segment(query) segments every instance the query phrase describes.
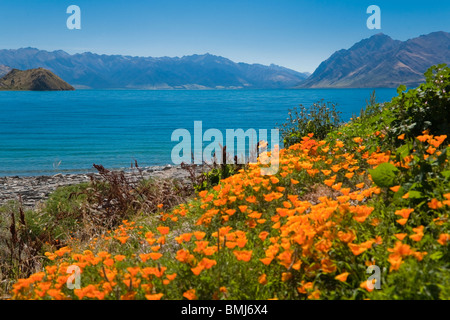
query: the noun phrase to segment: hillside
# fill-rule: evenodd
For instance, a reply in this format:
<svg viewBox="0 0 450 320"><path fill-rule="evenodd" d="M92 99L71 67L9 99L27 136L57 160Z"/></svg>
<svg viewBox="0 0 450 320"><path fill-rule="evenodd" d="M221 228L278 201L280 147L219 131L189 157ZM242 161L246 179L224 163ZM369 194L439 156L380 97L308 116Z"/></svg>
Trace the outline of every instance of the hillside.
<svg viewBox="0 0 450 320"><path fill-rule="evenodd" d="M423 74L430 66L441 63L450 63L450 33L442 32L435 32L405 41L394 40L388 36L381 33L360 41L347 50L339 50L319 65L315 72L304 82L300 84L298 88L360 88L383 87L396 87L403 84L409 87L416 86L425 80Z"/></svg>
<svg viewBox="0 0 450 320"><path fill-rule="evenodd" d="M40 210L25 212L13 207L0 210L0 227L5 230L0 255L6 257L3 276L14 282L7 290L10 299L101 300L258 300L276 299L293 300L431 300L450 300L450 148L449 143L450 129L446 122L450 113L450 69L442 65L428 70L425 83L407 92L403 85L398 91L399 95L386 104L370 103L359 116L344 125L330 128L323 114L327 111L314 106L310 115L313 125L302 130L298 125L308 119L298 118L288 123L302 135L301 141L269 155L263 152L260 159L279 155L271 176L266 165L259 162L246 165L244 170L233 165L220 166L207 174L208 183L197 179L195 195L187 196L174 180L162 181L148 180L135 184L125 178L123 173L110 171L101 166L95 166L101 176L88 183L57 190ZM79 287L74 289L65 285L74 266L78 267ZM320 136L322 125L328 132Z"/></svg>
<svg viewBox="0 0 450 320"><path fill-rule="evenodd" d="M43 91L51 91L74 90L72 86L65 82L60 78L48 70L40 68L21 71L23 70L14 69L0 79L0 90L20 90Z"/></svg>
<svg viewBox="0 0 450 320"><path fill-rule="evenodd" d="M256 64L237 63L225 58L209 54L170 58L136 57L117 55L100 55L89 52L71 55L61 50L51 52L30 48L23 48L15 50L0 50L0 64L4 64L14 68L25 69L43 67L53 72L70 83L76 88L109 89L121 88L136 89L200 89L217 88L238 89L242 88L259 89L292 88L310 75L273 65L267 66Z"/></svg>

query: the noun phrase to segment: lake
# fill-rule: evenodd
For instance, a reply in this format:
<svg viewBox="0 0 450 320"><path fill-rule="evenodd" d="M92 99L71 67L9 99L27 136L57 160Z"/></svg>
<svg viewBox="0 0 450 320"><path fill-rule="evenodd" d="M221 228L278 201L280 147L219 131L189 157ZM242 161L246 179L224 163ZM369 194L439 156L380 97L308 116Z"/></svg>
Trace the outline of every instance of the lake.
<svg viewBox="0 0 450 320"><path fill-rule="evenodd" d="M301 104L308 106L321 99L336 103L345 121L349 120L352 114L358 114L369 98L373 89L302 89L300 90L210 90L180 91L94 90L83 90L59 92L12 92L0 91L0 176L49 175L59 173L78 173L92 171L92 163L101 164L107 168L128 168L135 159L142 166L170 164L172 148L178 143L171 141L172 131L183 128L193 133L194 121L202 121L203 131L212 128L220 129L225 137L225 129L272 129L286 120L289 110ZM376 89L377 102L388 101L397 94L395 89Z"/></svg>

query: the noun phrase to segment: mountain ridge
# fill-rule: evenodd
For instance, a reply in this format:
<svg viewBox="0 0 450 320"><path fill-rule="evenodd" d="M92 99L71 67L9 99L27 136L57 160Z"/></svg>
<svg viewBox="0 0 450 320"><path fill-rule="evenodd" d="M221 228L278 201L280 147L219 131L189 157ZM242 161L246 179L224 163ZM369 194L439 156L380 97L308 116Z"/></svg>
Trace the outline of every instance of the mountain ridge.
<svg viewBox="0 0 450 320"><path fill-rule="evenodd" d="M171 58L167 57L135 57L131 56L98 54L89 52L79 53L72 55L62 50L47 51L29 47L28 48L0 50L0 63L17 69L29 69L39 67L43 67L50 70L77 88L110 89L210 89L241 89L245 88L254 89L267 89L292 88L310 75L306 73L302 73L273 65L267 66L257 64L237 63L223 57L210 54L184 56Z"/></svg>
<svg viewBox="0 0 450 320"><path fill-rule="evenodd" d="M296 88L359 88L382 87L396 87L402 84L409 86L416 86L424 80L424 72L433 65L443 63L450 64L450 33L440 31L403 41L395 40L381 32L369 38L361 40L348 49L341 49L332 54L327 60L323 61L311 76Z"/></svg>

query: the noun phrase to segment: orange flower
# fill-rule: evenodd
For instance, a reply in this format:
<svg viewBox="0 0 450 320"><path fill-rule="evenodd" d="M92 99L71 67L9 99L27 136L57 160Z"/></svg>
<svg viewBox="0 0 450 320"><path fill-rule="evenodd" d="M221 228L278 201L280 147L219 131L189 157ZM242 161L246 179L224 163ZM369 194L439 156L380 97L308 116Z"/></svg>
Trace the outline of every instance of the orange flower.
<svg viewBox="0 0 450 320"><path fill-rule="evenodd" d="M434 198L431 200L432 201L428 203L428 207L431 209L435 210L440 209L443 205L443 203Z"/></svg>
<svg viewBox="0 0 450 320"><path fill-rule="evenodd" d="M118 255L114 256L114 258L115 260L120 262L121 261L122 261L127 257L123 255Z"/></svg>
<svg viewBox="0 0 450 320"><path fill-rule="evenodd" d="M375 289L370 289L367 284L367 282L370 280L365 280L367 281L363 281L360 285L360 288L367 290L369 292L373 291ZM373 282L375 280L374 278Z"/></svg>
<svg viewBox="0 0 450 320"><path fill-rule="evenodd" d="M394 235L398 240L403 241L403 239L408 235L405 233L397 233L399 234L394 234Z"/></svg>
<svg viewBox="0 0 450 320"><path fill-rule="evenodd" d="M320 291L318 290L316 290L313 292L309 295L308 294L308 299L312 300L316 300L320 298Z"/></svg>
<svg viewBox="0 0 450 320"><path fill-rule="evenodd" d="M169 227L160 226L158 227L157 228L157 229L161 235L166 235L168 234L170 229L169 228Z"/></svg>
<svg viewBox="0 0 450 320"><path fill-rule="evenodd" d="M401 187L400 185L392 187L389 189L396 193L397 192L398 192Z"/></svg>
<svg viewBox="0 0 450 320"><path fill-rule="evenodd" d="M191 289L183 293L183 297L184 297L189 300L196 300L197 298L196 294L196 290L195 289Z"/></svg>
<svg viewBox="0 0 450 320"><path fill-rule="evenodd" d="M416 228L413 228L413 231L416 233L413 235L408 236L413 240L417 242L421 241L424 235L423 230L424 230L424 226L420 226Z"/></svg>
<svg viewBox="0 0 450 320"><path fill-rule="evenodd" d="M363 245L353 244L354 243L349 243L348 245L354 255L356 256L361 254L367 250L367 247Z"/></svg>
<svg viewBox="0 0 450 320"><path fill-rule="evenodd" d="M260 260L264 265L268 265L273 261L273 257L268 257L264 258L260 259Z"/></svg>
<svg viewBox="0 0 450 320"><path fill-rule="evenodd" d="M439 239L438 238L437 242L444 246L445 244L446 246L447 242L450 242L450 234L440 234Z"/></svg>
<svg viewBox="0 0 450 320"><path fill-rule="evenodd" d="M140 254L139 256L141 260L145 263L149 258L150 260L150 255L148 254Z"/></svg>
<svg viewBox="0 0 450 320"><path fill-rule="evenodd" d="M422 261L424 256L428 254L427 252L413 252L412 254L418 261Z"/></svg>
<svg viewBox="0 0 450 320"><path fill-rule="evenodd" d="M398 136L399 141L400 140L404 140L405 138L405 134L402 134Z"/></svg>
<svg viewBox="0 0 450 320"><path fill-rule="evenodd" d="M337 191L339 191L341 188L342 187L342 183L337 183L339 184L332 185L332 188Z"/></svg>
<svg viewBox="0 0 450 320"><path fill-rule="evenodd" d="M161 299L164 294L162 293L158 293L160 294L146 294L145 296L147 300L161 300Z"/></svg>
<svg viewBox="0 0 450 320"><path fill-rule="evenodd" d="M267 231L264 231L260 233L258 237L263 241L265 241L265 240L269 234Z"/></svg>
<svg viewBox="0 0 450 320"><path fill-rule="evenodd" d="M395 211L395 215L398 215L405 219L408 219L410 215L414 210L415 209L400 209L402 210L397 210Z"/></svg>
<svg viewBox="0 0 450 320"><path fill-rule="evenodd" d="M239 209L242 213L246 212L246 211L248 207L249 206L244 205L240 205L242 206L239 206Z"/></svg>
<svg viewBox="0 0 450 320"><path fill-rule="evenodd" d="M335 277L335 279L340 281L342 282L346 282L347 280L347 278L349 274L348 272L345 272Z"/></svg>
<svg viewBox="0 0 450 320"><path fill-rule="evenodd" d="M233 251L233 252L236 257L238 261L242 261L246 262L250 261L252 255L252 251Z"/></svg>
<svg viewBox="0 0 450 320"><path fill-rule="evenodd" d="M127 270L133 277L137 275L141 271L140 267L128 267Z"/></svg>
<svg viewBox="0 0 450 320"><path fill-rule="evenodd" d="M354 172L348 172L350 173L346 173L345 176L346 178L350 179L354 176Z"/></svg>
<svg viewBox="0 0 450 320"><path fill-rule="evenodd" d="M339 231L338 233L338 237L342 242L347 243L352 242L356 237L356 236L353 232L349 232L345 233L343 231Z"/></svg>
<svg viewBox="0 0 450 320"><path fill-rule="evenodd" d="M199 264L200 265L195 266L197 267L191 268L191 270L194 274L194 275L198 276L204 269L204 266L203 266Z"/></svg>
<svg viewBox="0 0 450 320"><path fill-rule="evenodd" d="M157 252L153 252L148 254L149 256L152 260L157 260L162 257L162 254Z"/></svg>
<svg viewBox="0 0 450 320"><path fill-rule="evenodd" d="M267 284L267 278L266 274L262 274L258 279L258 282L263 285Z"/></svg>
<svg viewBox="0 0 450 320"><path fill-rule="evenodd" d="M282 275L282 279L281 277L282 282L285 282L291 279L292 277L292 273L288 272L283 272Z"/></svg>
<svg viewBox="0 0 450 320"><path fill-rule="evenodd" d="M411 255L413 251L409 245L405 244L404 245L401 241L397 241L393 249L389 248L387 250L397 255L404 256Z"/></svg>
<svg viewBox="0 0 450 320"><path fill-rule="evenodd" d="M199 240L203 239L206 235L206 233L204 232L199 231L195 231L193 234L196 239Z"/></svg>
<svg viewBox="0 0 450 320"><path fill-rule="evenodd" d="M119 236L114 237L121 242L123 244L125 244L129 237L130 236L123 236L121 237Z"/></svg>
<svg viewBox="0 0 450 320"><path fill-rule="evenodd" d="M114 260L112 259L107 259L102 263L107 266L112 266L114 264Z"/></svg>
<svg viewBox="0 0 450 320"><path fill-rule="evenodd" d="M177 275L178 274L174 273L170 275L168 274L166 275L167 279L171 281L175 279Z"/></svg>
<svg viewBox="0 0 450 320"><path fill-rule="evenodd" d="M398 270L403 262L401 255L396 254L392 254L391 256L390 254L388 260L391 265L390 270L390 271L397 270Z"/></svg>
<svg viewBox="0 0 450 320"><path fill-rule="evenodd" d="M200 264L203 268L208 269L212 268L213 266L217 264L216 260L208 259L209 258L204 258L200 261L199 266Z"/></svg>

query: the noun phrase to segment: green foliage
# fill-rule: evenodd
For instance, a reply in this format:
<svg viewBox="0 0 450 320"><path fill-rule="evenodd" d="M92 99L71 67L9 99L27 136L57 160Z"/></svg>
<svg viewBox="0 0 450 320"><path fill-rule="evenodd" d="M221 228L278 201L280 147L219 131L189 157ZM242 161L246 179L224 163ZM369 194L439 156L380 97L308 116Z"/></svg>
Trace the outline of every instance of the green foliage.
<svg viewBox="0 0 450 320"><path fill-rule="evenodd" d="M376 91L374 90L371 94L369 100L366 100L366 107L361 110L360 115L360 119L369 119L373 117L382 111L382 104L377 103L376 95Z"/></svg>
<svg viewBox="0 0 450 320"><path fill-rule="evenodd" d="M382 163L375 169L369 169L369 173L370 173L375 184L380 187L390 187L394 186L396 176L399 171L395 166L390 163Z"/></svg>
<svg viewBox="0 0 450 320"><path fill-rule="evenodd" d="M202 177L194 183L194 188L196 192L198 192L209 189L217 185L221 181L219 180L225 179L237 173L241 168L241 166L234 164L224 164L219 166L215 166L214 168L207 172L202 173Z"/></svg>
<svg viewBox="0 0 450 320"><path fill-rule="evenodd" d="M387 106L391 111L395 118L390 127L389 132L393 141L400 135L404 134L408 137L414 137L420 134L425 130L429 130L431 134L438 135L445 135L450 136L450 68L443 64L431 67L425 74L426 82L422 84L417 88L404 92L407 88L403 85L397 89L399 96L394 98Z"/></svg>
<svg viewBox="0 0 450 320"><path fill-rule="evenodd" d="M289 117L285 123L280 126L281 137L283 138L284 146L287 147L300 142L303 137L313 132L315 138L319 139L323 139L331 132L342 124L341 117L341 112L336 109L336 104L330 102L326 102L322 99L307 108L300 104L300 109L296 108L289 110Z"/></svg>
<svg viewBox="0 0 450 320"><path fill-rule="evenodd" d="M84 193L88 188L90 183L83 183L81 184L61 187L54 191L46 202L41 213L33 215L29 219L29 227L37 234L47 234L47 239L62 239L67 237L72 232L79 228L83 217L81 210L81 206L86 197Z"/></svg>

